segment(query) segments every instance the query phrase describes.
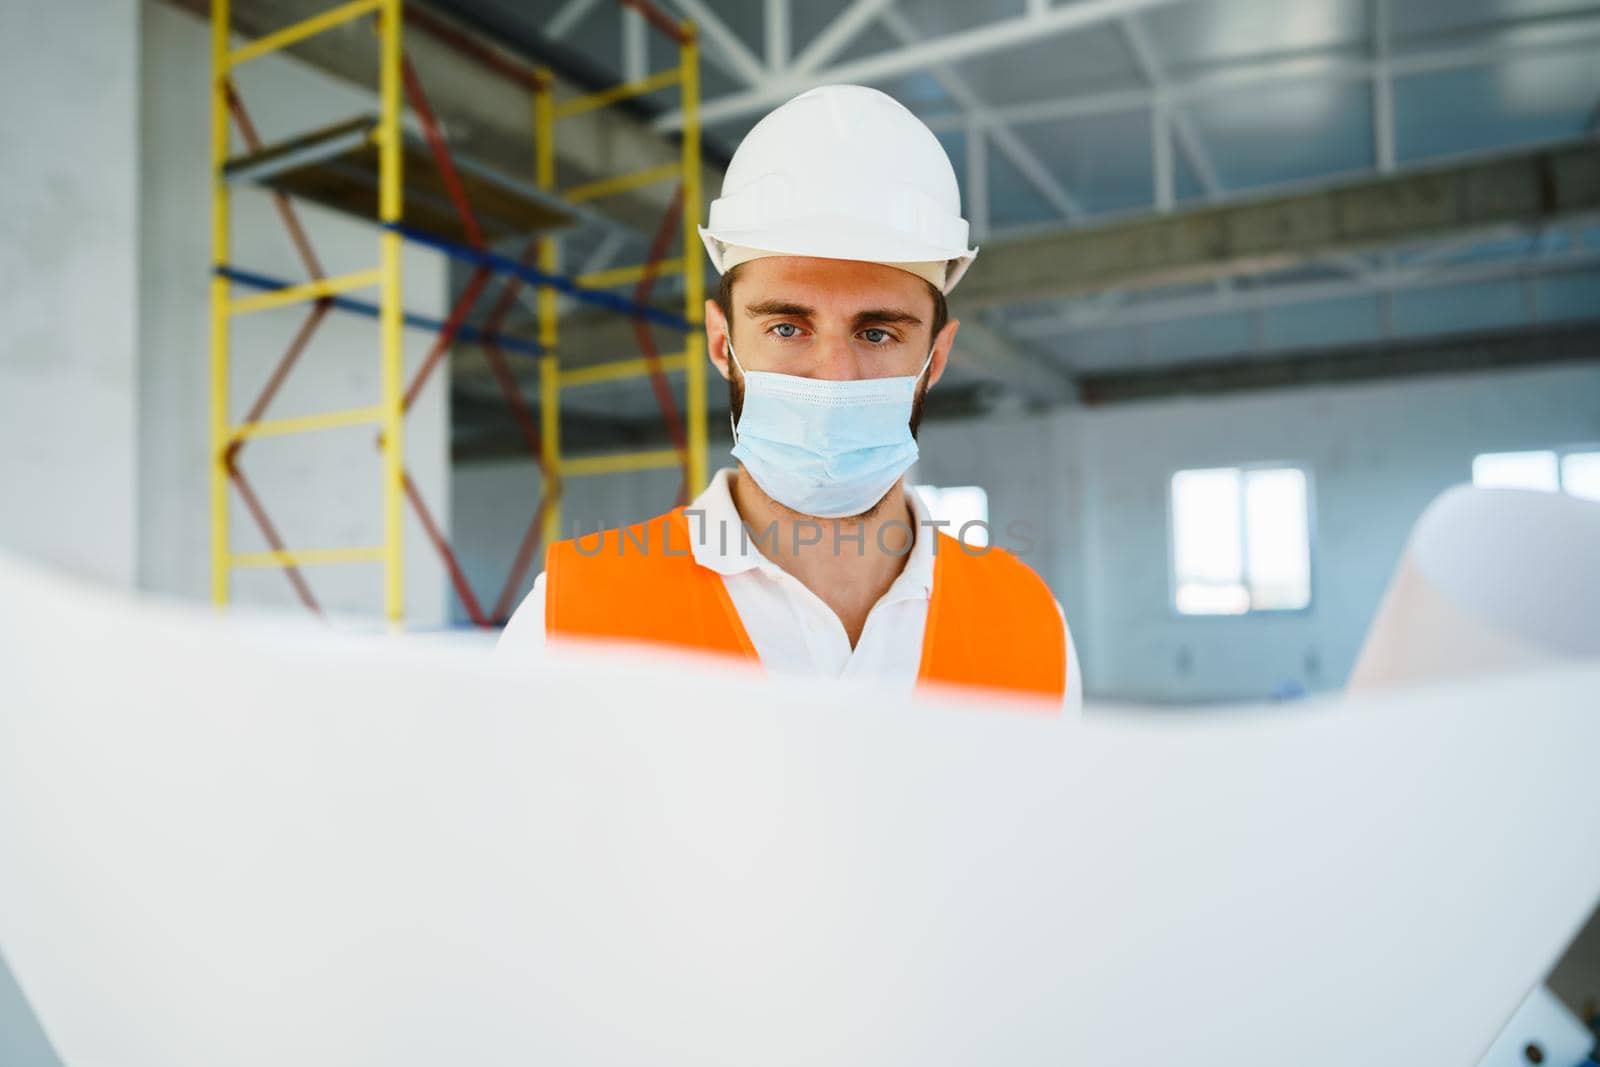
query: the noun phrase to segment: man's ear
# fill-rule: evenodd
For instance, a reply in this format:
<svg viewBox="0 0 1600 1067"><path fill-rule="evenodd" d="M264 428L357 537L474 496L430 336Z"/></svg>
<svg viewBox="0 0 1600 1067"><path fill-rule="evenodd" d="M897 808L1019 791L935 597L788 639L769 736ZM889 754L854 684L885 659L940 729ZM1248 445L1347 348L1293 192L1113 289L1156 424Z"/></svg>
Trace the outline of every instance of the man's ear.
<svg viewBox="0 0 1600 1067"><path fill-rule="evenodd" d="M958 319L950 319L935 338L928 373L928 388L938 381L944 372L960 324Z"/></svg>
<svg viewBox="0 0 1600 1067"><path fill-rule="evenodd" d="M730 370L727 349L729 329L727 320L721 308L713 298L705 301L704 320L708 356L725 381L730 377Z"/></svg>

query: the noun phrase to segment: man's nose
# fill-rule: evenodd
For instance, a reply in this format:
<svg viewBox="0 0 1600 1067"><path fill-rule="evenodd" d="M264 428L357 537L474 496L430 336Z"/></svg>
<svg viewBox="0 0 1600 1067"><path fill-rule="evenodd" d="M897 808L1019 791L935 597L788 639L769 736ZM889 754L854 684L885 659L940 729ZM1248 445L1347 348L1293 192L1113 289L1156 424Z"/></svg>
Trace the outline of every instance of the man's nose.
<svg viewBox="0 0 1600 1067"><path fill-rule="evenodd" d="M813 377L826 380L846 381L869 377L867 370L850 337L830 334L819 338Z"/></svg>

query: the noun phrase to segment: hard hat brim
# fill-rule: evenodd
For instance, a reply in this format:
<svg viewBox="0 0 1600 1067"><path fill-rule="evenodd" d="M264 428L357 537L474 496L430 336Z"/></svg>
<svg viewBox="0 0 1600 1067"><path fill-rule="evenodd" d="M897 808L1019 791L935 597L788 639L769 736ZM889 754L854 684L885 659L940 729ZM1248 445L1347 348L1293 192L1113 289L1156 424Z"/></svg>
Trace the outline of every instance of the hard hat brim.
<svg viewBox="0 0 1600 1067"><path fill-rule="evenodd" d="M704 226L697 227L714 267L720 275L724 270L724 249L729 246L743 246L785 255L860 261L886 264L915 263L943 260L951 263L942 290L947 293L955 286L977 253L978 249L940 247L886 228L870 229L853 220L820 218L786 222L781 226L710 230Z"/></svg>

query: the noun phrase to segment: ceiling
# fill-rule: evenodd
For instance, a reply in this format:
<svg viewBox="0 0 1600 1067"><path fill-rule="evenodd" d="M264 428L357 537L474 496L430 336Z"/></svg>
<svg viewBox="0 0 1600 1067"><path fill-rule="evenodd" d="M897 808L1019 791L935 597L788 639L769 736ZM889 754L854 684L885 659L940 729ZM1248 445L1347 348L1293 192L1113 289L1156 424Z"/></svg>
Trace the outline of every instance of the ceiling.
<svg viewBox="0 0 1600 1067"><path fill-rule="evenodd" d="M932 125L962 180L966 210L980 245L1067 228L1093 226L1596 135L1600 116L1600 5L1558 0L727 0L657 0L658 6L701 25L705 134L711 156L727 156L758 117L805 85L847 80L876 84ZM1311 347L1583 319L1600 315L1600 228L1590 219L1532 232L1515 230L1346 254L1288 269L1196 285L1094 292L981 312L987 325L1069 374L1251 354L1267 358ZM441 7L524 48L577 56L601 80L664 69L676 62L670 45L613 0L447 0ZM592 268L640 254L645 243L595 233L574 234L566 261ZM645 101L664 135L674 130L676 99L668 90Z"/></svg>

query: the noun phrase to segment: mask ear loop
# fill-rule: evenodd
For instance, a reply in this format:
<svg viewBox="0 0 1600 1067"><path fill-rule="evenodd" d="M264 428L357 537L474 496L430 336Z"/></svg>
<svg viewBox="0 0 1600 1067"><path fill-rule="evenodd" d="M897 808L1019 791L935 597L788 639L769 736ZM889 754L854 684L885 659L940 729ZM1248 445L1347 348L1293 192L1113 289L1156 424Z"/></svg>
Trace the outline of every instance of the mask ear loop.
<svg viewBox="0 0 1600 1067"><path fill-rule="evenodd" d="M726 350L730 359L742 377L745 373L734 351L730 337L726 342ZM738 444L738 433L733 410L730 406L729 417L734 446Z"/></svg>

